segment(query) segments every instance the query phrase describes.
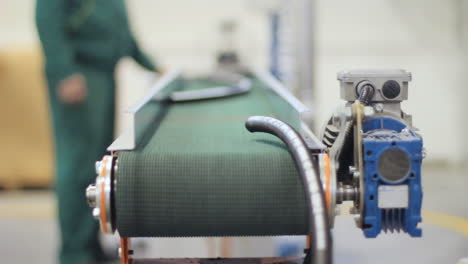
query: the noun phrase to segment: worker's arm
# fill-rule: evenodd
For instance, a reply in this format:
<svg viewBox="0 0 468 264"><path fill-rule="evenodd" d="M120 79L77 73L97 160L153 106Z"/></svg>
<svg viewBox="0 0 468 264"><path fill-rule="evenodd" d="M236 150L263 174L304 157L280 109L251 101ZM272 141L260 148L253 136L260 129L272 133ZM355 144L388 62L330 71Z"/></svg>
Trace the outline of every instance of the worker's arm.
<svg viewBox="0 0 468 264"><path fill-rule="evenodd" d="M128 15L127 8L124 0L123 4L124 2L125 13L124 11L126 18L128 28L129 26L130 36L130 46L129 55L140 65L150 71L153 71L158 72L158 70L156 66L153 62L140 48L129 25L128 24Z"/></svg>
<svg viewBox="0 0 468 264"><path fill-rule="evenodd" d="M131 55L135 60L135 61L143 67L151 71L156 71L158 70L155 65L149 57L141 50L136 41L134 37L132 35L132 40Z"/></svg>

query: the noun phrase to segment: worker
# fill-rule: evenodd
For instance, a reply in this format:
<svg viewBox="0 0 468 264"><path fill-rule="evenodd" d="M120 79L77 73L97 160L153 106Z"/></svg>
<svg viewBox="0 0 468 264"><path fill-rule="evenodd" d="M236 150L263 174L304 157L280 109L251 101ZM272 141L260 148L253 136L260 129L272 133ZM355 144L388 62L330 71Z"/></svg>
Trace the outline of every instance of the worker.
<svg viewBox="0 0 468 264"><path fill-rule="evenodd" d="M115 95L115 82L114 73L117 62L124 56L131 56L143 67L152 71L156 71L155 65L141 51L130 29L124 0L101 1L97 0L36 0L36 23L45 56L45 75L47 79L55 140L56 170L55 188L58 200L58 213L61 236L61 245L59 255L59 262L65 264L97 263L103 254L98 239L98 222L93 218L85 199L85 189L95 178L94 162L102 157L113 139Z"/></svg>

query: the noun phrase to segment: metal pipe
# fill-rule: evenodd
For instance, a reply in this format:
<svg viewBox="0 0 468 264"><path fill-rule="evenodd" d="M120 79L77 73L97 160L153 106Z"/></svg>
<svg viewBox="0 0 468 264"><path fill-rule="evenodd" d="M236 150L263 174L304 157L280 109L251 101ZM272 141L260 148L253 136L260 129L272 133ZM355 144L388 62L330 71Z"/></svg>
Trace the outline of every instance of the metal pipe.
<svg viewBox="0 0 468 264"><path fill-rule="evenodd" d="M313 168L313 163L305 143L298 133L291 127L287 124L275 118L260 116L252 116L246 122L246 128L251 132L265 132L276 136L282 140L287 146L295 162L296 167L298 170L305 189L306 197L309 207L309 217L310 223L309 227L312 232L311 250L309 259L311 264L328 264L332 263L332 246L330 228L321 181L319 176Z"/></svg>

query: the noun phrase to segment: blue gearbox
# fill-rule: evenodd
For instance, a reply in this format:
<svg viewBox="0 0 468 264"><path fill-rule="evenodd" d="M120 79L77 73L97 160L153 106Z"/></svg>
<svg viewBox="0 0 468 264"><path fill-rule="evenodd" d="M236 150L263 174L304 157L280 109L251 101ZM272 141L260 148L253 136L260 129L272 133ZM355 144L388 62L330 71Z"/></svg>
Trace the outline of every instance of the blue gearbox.
<svg viewBox="0 0 468 264"><path fill-rule="evenodd" d="M422 221L421 212L422 198L421 175L421 165L423 157L423 141L421 136L400 120L387 117L377 117L368 119L363 122L363 140L364 180L365 184L364 193L365 203L363 221L363 228L365 236L369 238L375 237L383 230L393 232L403 231L414 237L422 236L422 231L417 224Z"/></svg>

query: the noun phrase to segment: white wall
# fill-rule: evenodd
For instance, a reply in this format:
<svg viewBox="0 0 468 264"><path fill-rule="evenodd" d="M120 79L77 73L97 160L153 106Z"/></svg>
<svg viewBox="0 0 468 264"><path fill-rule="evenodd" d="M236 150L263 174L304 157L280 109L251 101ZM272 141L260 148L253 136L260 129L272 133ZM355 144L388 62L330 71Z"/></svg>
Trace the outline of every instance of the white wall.
<svg viewBox="0 0 468 264"><path fill-rule="evenodd" d="M20 0L16 1L6 0L0 0L0 47L7 45L9 46L13 45L22 44L27 45L37 40L34 24L34 11L35 1L31 0Z"/></svg>
<svg viewBox="0 0 468 264"><path fill-rule="evenodd" d="M175 0L168 1L155 0L128 0L127 4L133 29L142 44L152 57L159 58L161 63L167 67L181 67L193 72L201 72L209 70L213 64L216 51L220 43L219 36L219 24L226 20L236 20L238 24L239 38L238 45L244 56L244 60L250 65L261 66L266 65L266 54L268 34L266 20L263 16L263 9L254 5L252 0ZM0 46L9 45L28 44L37 40L36 31L34 25L34 0L0 0Z"/></svg>
<svg viewBox="0 0 468 264"><path fill-rule="evenodd" d="M173 0L169 1L141 0L127 1L134 30L143 44L150 53L158 55L162 64L166 67L178 67L194 72L203 72L211 69L214 65L216 53L220 46L219 26L222 21L229 20L234 20L238 22L238 46L243 55L244 61L250 65L261 66L266 65L266 55L268 34L267 27L267 21L262 15L261 11L253 7L249 0L237 0L233 1L221 0Z"/></svg>

